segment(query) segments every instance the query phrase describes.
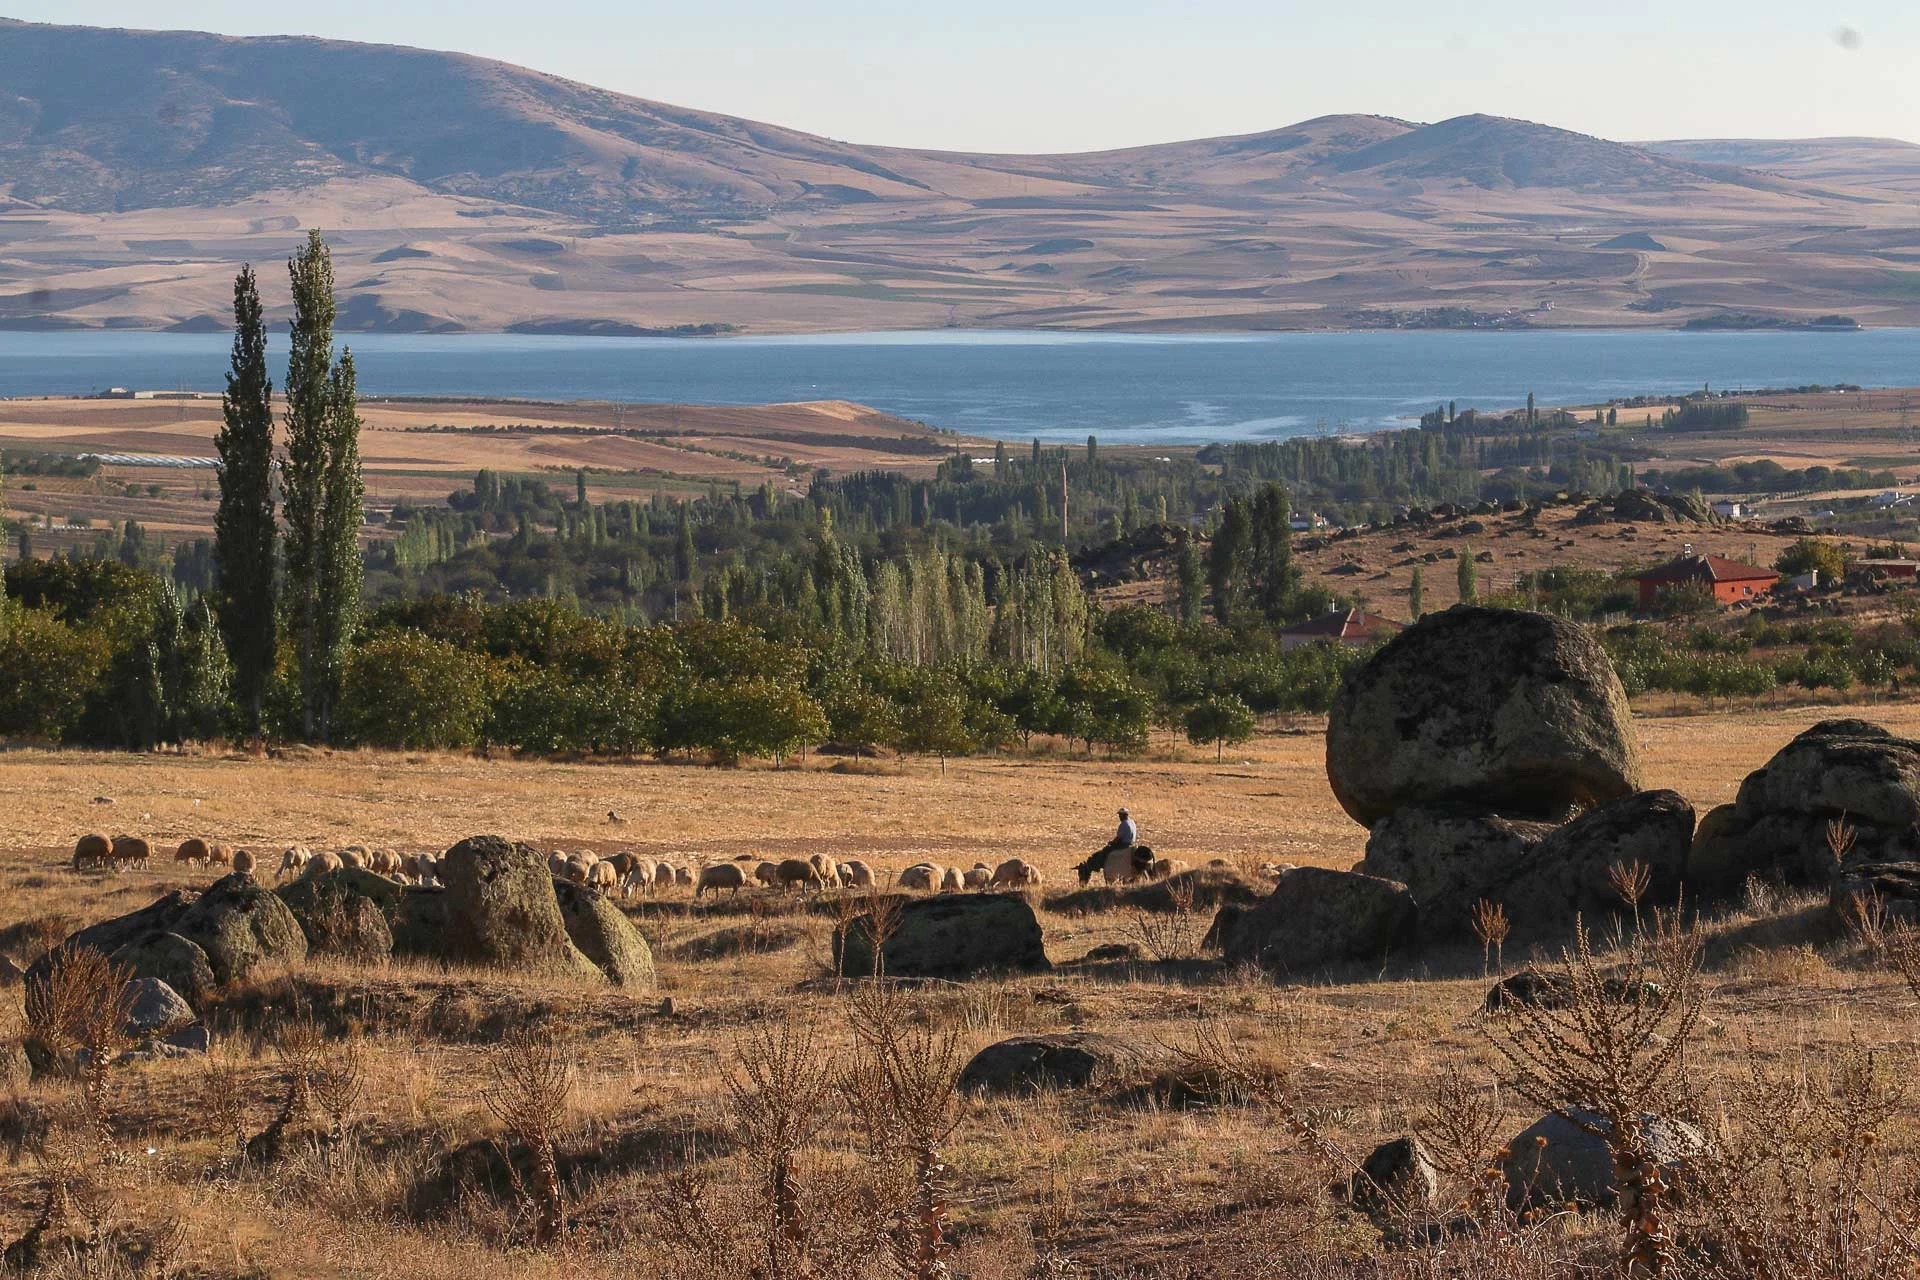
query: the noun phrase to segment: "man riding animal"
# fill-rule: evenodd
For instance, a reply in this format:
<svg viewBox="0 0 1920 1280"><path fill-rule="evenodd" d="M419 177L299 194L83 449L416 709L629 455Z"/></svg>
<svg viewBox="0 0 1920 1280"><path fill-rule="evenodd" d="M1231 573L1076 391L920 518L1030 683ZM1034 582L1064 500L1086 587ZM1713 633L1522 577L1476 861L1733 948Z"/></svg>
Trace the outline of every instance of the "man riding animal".
<svg viewBox="0 0 1920 1280"><path fill-rule="evenodd" d="M1111 841L1075 867L1082 885L1088 884L1096 871L1103 872L1108 883L1126 883L1144 877L1153 859L1153 852L1150 847L1138 843L1138 830L1127 809L1121 808L1118 812L1119 824Z"/></svg>

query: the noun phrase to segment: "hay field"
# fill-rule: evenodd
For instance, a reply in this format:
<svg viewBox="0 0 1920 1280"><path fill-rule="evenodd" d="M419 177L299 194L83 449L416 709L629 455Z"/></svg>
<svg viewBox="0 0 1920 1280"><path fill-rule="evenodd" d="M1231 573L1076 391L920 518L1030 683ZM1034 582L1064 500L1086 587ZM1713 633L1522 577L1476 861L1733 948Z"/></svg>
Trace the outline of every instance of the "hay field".
<svg viewBox="0 0 1920 1280"><path fill-rule="evenodd" d="M1380 1274L1342 1269L1380 1246L1370 1227L1328 1201L1329 1155L1288 1127L1304 1114L1321 1140L1356 1157L1419 1121L1447 1065L1484 1092L1496 1075L1475 1010L1486 988L1478 950L1440 949L1406 962L1284 986L1196 961L1077 963L1094 946L1142 941L1141 918L1126 909L1071 912L1061 894L1071 861L1104 838L1113 807L1126 803L1161 850L1197 863L1215 855L1347 866L1364 839L1326 790L1317 725L1298 732L1264 737L1222 764L1170 747L1149 760L1001 759L890 762L871 771L558 764L358 754L268 760L27 752L0 754L0 787L9 800L0 847L0 944L25 960L36 938L144 905L166 886L204 886L212 873L165 864L117 876L78 877L64 867L67 843L84 829L145 831L161 842L201 831L252 845L369 843L435 849L471 832L498 831L546 846L644 849L681 863L818 848L895 869L926 856L963 865L1017 853L1043 866L1049 882L1037 903L1055 973L927 988L912 997L916 1017L954 1037L960 1058L1006 1035L1090 1029L1189 1066L1213 1053L1285 1092L1187 1105L1148 1092L1074 1091L1025 1100L960 1099L946 1144L955 1272L991 1280L1039 1275L1144 1278ZM736 1123L726 1084L762 1032L800 1035L812 1062L837 1065L856 1058L852 997L828 982L833 903L691 901L684 891L626 905L653 946L672 1013L618 991L401 962L377 966L316 959L228 992L209 1015L219 1034L212 1068L191 1059L130 1066L109 1073L108 1113L133 1162L99 1172L113 1196L98 1216L125 1237L172 1248L173 1274L248 1277L700 1274L685 1237L686 1169L697 1170L710 1216L751 1236L762 1170ZM1830 934L1811 899L1756 902L1708 924L1707 1018L1688 1071L1710 1093L1750 1065L1864 1047L1903 1073L1913 1060L1912 995L1857 942ZM530 1027L570 1065L572 1089L557 1143L570 1225L560 1245L537 1249L500 1151L516 1149L485 1102L503 1034ZM234 1162L215 1095L237 1097L235 1125L257 1134L288 1093L276 1038L305 1015L320 1027L329 1055L358 1055L363 1079L344 1146L295 1154L269 1167ZM1827 709L1640 720L1649 785L1677 787L1702 809L1730 798L1741 777ZM45 1167L5 1138L23 1115L72 1102L72 1085L14 1082L0 1088L0 1243L19 1238L39 1207ZM833 1103L802 1155L802 1189L818 1232L848 1228L828 1191L862 1169L857 1120ZM1601 1218L1552 1233L1555 1250L1604 1252L1609 1228ZM1920 706L1901 703L1869 713L1898 733L1920 733ZM1881 1136L1889 1158L1911 1153L1916 1138L1904 1113ZM1504 1094L1498 1136L1516 1132L1538 1113Z"/></svg>

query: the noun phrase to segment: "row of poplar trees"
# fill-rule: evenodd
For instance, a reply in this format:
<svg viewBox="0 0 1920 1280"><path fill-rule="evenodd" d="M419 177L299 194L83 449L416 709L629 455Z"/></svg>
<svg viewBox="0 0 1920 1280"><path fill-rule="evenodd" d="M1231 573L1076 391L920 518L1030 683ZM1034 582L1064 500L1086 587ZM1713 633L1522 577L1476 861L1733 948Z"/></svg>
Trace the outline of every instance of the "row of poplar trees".
<svg viewBox="0 0 1920 1280"><path fill-rule="evenodd" d="M297 668L302 721L306 738L324 740L329 736L359 609L362 575L359 533L363 518L355 369L350 349L333 356L334 284L330 251L316 230L288 262L293 308L284 399L285 452L277 450L273 389L267 370L267 338L258 288L250 265L242 269L234 284L234 337L218 445L221 472L215 543L215 605L219 627L233 667L235 700L257 736L284 639L290 643Z"/></svg>

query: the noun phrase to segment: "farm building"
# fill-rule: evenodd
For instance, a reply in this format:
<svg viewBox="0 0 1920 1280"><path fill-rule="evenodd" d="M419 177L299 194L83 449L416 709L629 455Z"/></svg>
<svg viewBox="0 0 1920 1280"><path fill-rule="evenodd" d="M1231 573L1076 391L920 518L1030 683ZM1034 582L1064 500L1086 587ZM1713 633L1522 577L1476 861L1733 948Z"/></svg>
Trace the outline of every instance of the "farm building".
<svg viewBox="0 0 1920 1280"><path fill-rule="evenodd" d="M1749 601L1770 593L1779 576L1775 571L1707 554L1689 554L1635 576L1640 588L1640 606L1650 609L1663 594L1678 587L1696 585L1708 588L1720 605Z"/></svg>
<svg viewBox="0 0 1920 1280"><path fill-rule="evenodd" d="M1368 614L1356 608L1338 609L1281 631L1280 635L1283 651L1314 643L1334 643L1359 647L1389 639L1403 629L1403 624L1377 615Z"/></svg>

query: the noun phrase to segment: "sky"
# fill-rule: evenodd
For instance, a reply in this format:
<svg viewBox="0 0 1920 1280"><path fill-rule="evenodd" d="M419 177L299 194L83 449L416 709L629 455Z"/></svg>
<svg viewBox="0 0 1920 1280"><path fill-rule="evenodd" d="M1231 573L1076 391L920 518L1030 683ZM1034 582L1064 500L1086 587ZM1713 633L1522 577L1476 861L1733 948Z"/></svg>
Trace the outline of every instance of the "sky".
<svg viewBox="0 0 1920 1280"><path fill-rule="evenodd" d="M1032 152L1080 151L1259 131L1326 114L1360 111L1425 122L1473 112L1520 117L1610 138L1885 136L1920 141L1920 5L1908 0L1843 0L1836 6L1761 0L1618 0L1582 6L1526 0L1379 0L1301 5L1289 0L961 0L537 0L318 0L293 8L239 0L0 0L0 14L28 21L200 29L233 34L302 34L457 50L494 57L641 97L785 125L845 141L945 149Z"/></svg>

